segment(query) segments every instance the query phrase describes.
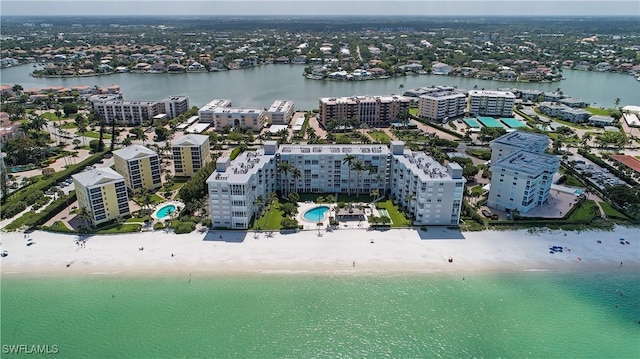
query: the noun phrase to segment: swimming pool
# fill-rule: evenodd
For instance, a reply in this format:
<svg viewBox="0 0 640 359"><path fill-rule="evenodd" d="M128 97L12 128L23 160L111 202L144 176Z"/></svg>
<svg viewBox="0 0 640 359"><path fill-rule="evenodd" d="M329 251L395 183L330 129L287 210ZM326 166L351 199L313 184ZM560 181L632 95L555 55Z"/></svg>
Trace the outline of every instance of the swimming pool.
<svg viewBox="0 0 640 359"><path fill-rule="evenodd" d="M163 218L168 216L176 211L176 206L172 204L168 204L156 211L155 216L159 219L163 219Z"/></svg>
<svg viewBox="0 0 640 359"><path fill-rule="evenodd" d="M329 207L327 206L319 206L305 212L303 216L304 219L308 221L314 222L318 222L323 220L325 215L328 210L329 212Z"/></svg>

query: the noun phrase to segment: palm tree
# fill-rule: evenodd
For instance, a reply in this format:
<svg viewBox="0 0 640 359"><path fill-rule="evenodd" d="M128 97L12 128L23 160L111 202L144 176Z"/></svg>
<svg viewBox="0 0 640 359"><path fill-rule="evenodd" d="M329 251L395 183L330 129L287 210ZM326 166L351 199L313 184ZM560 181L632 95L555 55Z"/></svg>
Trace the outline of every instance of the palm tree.
<svg viewBox="0 0 640 359"><path fill-rule="evenodd" d="M123 139L122 144L123 146L127 147L132 145L132 141L129 135L128 135Z"/></svg>
<svg viewBox="0 0 640 359"><path fill-rule="evenodd" d="M351 192L351 169L353 164L356 160L356 156L349 154L347 154L343 159L343 166L345 163L348 167L348 194L352 193Z"/></svg>
<svg viewBox="0 0 640 359"><path fill-rule="evenodd" d="M86 207L80 207L79 212L77 215L78 218L83 220L85 224L85 228L87 232L90 227L89 223L93 221L93 213Z"/></svg>
<svg viewBox="0 0 640 359"><path fill-rule="evenodd" d="M293 168L291 172L292 174L292 178L294 179L295 187L296 192L297 190L297 181L301 176L301 172L299 168Z"/></svg>
<svg viewBox="0 0 640 359"><path fill-rule="evenodd" d="M278 173L279 171L282 175L283 173L284 180L288 182L288 175L291 170L292 172L292 166L287 162L281 162L278 167ZM283 193L283 197L286 195L285 186L282 186ZM283 182L282 179L281 182Z"/></svg>
<svg viewBox="0 0 640 359"><path fill-rule="evenodd" d="M258 215L259 217L262 213L262 209L266 202L264 197L261 195L259 195L259 196L255 198L254 203L255 206L258 207Z"/></svg>
<svg viewBox="0 0 640 359"><path fill-rule="evenodd" d="M71 152L70 153L70 157L74 158L74 163L75 165L76 161L75 159L79 157L78 155L78 151L73 151Z"/></svg>
<svg viewBox="0 0 640 359"><path fill-rule="evenodd" d="M359 161L354 162L353 167L352 165L353 169L357 172L356 193L358 196L361 191L360 178L360 176L361 172L366 170L366 167L365 167L363 162L358 160Z"/></svg>
<svg viewBox="0 0 640 359"><path fill-rule="evenodd" d="M12 92L17 96L15 97L19 97L23 90L23 87L19 84L14 84L12 88Z"/></svg>
<svg viewBox="0 0 640 359"><path fill-rule="evenodd" d="M140 205L143 210L150 211L150 207L153 202L152 196L151 192L147 189L143 189L140 191L139 202L140 200Z"/></svg>

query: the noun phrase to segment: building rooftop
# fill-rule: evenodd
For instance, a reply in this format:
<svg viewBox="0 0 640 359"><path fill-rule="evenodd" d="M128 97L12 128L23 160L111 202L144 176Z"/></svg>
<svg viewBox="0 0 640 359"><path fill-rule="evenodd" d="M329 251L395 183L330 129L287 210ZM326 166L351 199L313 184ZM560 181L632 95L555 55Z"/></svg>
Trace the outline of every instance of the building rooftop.
<svg viewBox="0 0 640 359"><path fill-rule="evenodd" d="M531 132L519 131L515 131L506 134L490 142L492 147L495 144L514 147L518 147L526 150L534 146L536 147L541 146L547 147L549 143L549 137L545 135Z"/></svg>
<svg viewBox="0 0 640 359"><path fill-rule="evenodd" d="M379 101L384 102L392 102L399 101L410 102L409 98L402 96L351 96L347 97L334 97L320 98L320 102L330 104L337 104L341 103L346 104L355 104L359 102L375 102Z"/></svg>
<svg viewBox="0 0 640 359"><path fill-rule="evenodd" d="M499 91L479 90L470 90L469 92L469 96L474 96L495 97L503 97L514 98L515 100L515 95L511 92L503 91Z"/></svg>
<svg viewBox="0 0 640 359"><path fill-rule="evenodd" d="M388 147L380 145L339 145L280 145L277 151L279 153L306 154L332 154L336 155L343 154L350 154L354 155L359 154L389 154L390 152Z"/></svg>
<svg viewBox="0 0 640 359"><path fill-rule="evenodd" d="M452 178L445 167L423 152L415 152L405 148L403 155L394 155L393 157L403 164L407 168L411 170L413 176L417 175L423 182L435 179L452 180ZM451 164L454 165L459 168L459 164L453 163Z"/></svg>
<svg viewBox="0 0 640 359"><path fill-rule="evenodd" d="M99 168L87 171L81 172L71 176L73 180L79 183L84 187L89 187L101 184L109 183L116 180L124 180L124 177L115 171L110 168L106 167L107 168Z"/></svg>
<svg viewBox="0 0 640 359"><path fill-rule="evenodd" d="M209 137L205 135L192 134L188 134L182 136L173 142L172 146L174 147L179 146L188 146L186 147L195 146L199 146L203 144L207 141Z"/></svg>
<svg viewBox="0 0 640 359"><path fill-rule="evenodd" d="M228 162L229 164L224 171L217 170L212 173L206 182L221 182L236 183L238 184L247 182L247 180L267 163L273 159L276 155L265 155L264 147L255 151L247 151L240 154L237 158L232 161L230 161L228 157L222 157L218 158L217 163Z"/></svg>
<svg viewBox="0 0 640 359"><path fill-rule="evenodd" d="M293 103L292 101L286 100L278 100L274 101L270 108L269 107L268 112L275 112L273 113L281 112L285 112L292 108L294 104Z"/></svg>
<svg viewBox="0 0 640 359"><path fill-rule="evenodd" d="M518 151L492 164L491 171L498 171L502 168L524 174L532 175L536 175L543 171L557 171L559 164L559 158L556 156L545 154L539 154L523 151Z"/></svg>
<svg viewBox="0 0 640 359"><path fill-rule="evenodd" d="M144 146L136 145L132 145L119 150L113 151L113 155L122 158L126 160L138 158L142 158L157 154L156 152Z"/></svg>
<svg viewBox="0 0 640 359"><path fill-rule="evenodd" d="M199 111L213 111L218 108L221 107L226 107L231 105L232 101L229 99L214 99L199 109Z"/></svg>

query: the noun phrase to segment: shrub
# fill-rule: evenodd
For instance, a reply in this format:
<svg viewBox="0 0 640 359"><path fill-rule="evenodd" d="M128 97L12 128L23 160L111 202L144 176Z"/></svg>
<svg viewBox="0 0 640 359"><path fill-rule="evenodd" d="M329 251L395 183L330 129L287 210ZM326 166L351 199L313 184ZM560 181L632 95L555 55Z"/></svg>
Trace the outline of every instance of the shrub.
<svg viewBox="0 0 640 359"><path fill-rule="evenodd" d="M2 218L8 218L12 217L21 212L27 208L27 203L23 201L18 201L20 202L13 203L8 205L3 208L2 209Z"/></svg>
<svg viewBox="0 0 640 359"><path fill-rule="evenodd" d="M164 224L161 222L156 222L153 227L154 230L159 230L164 228Z"/></svg>
<svg viewBox="0 0 640 359"><path fill-rule="evenodd" d="M174 232L177 234L182 234L189 233L195 230L196 228L196 223L195 223L188 221L182 221L178 223L179 224L175 227Z"/></svg>

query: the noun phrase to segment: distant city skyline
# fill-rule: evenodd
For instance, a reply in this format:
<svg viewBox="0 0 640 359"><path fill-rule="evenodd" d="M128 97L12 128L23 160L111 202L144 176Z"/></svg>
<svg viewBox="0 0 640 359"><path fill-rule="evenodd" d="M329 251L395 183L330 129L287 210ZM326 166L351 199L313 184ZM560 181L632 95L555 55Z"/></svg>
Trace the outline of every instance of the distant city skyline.
<svg viewBox="0 0 640 359"><path fill-rule="evenodd" d="M98 1L88 0L81 1L67 0L1 0L0 5L0 15L5 16L30 16L99 15L103 16L118 15L152 16L161 15L191 15L195 16L236 15L360 15L373 16L377 15L470 16L634 16L640 16L640 0L554 0L528 1L506 0L489 1L483 0L354 0L347 1L321 0L275 1L271 0L236 1L220 0L191 0L187 1L167 0L142 0L134 1L124 0Z"/></svg>

